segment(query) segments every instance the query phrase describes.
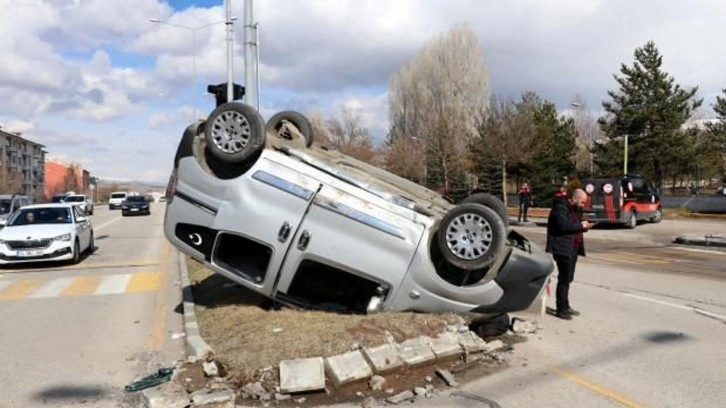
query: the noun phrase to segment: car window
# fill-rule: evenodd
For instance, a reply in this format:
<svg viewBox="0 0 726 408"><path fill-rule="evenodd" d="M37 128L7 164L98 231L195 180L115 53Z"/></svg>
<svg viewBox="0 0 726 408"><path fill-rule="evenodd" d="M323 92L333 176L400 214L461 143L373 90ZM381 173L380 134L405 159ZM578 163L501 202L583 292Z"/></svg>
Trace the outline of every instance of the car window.
<svg viewBox="0 0 726 408"><path fill-rule="evenodd" d="M86 197L78 195L76 196L71 196L65 199L67 200L64 201L69 202L84 202Z"/></svg>
<svg viewBox="0 0 726 408"><path fill-rule="evenodd" d="M4 200L0 200L0 214L6 214L10 213L11 207L11 201L7 199L2 199Z"/></svg>
<svg viewBox="0 0 726 408"><path fill-rule="evenodd" d="M64 207L38 207L36 208L26 208L16 212L12 219L8 222L8 226L16 226L42 224L72 224L71 213L69 209Z"/></svg>
<svg viewBox="0 0 726 408"><path fill-rule="evenodd" d="M142 202L140 203L146 202L146 198L143 196L131 196L127 198L126 201L131 202L138 202L136 203Z"/></svg>
<svg viewBox="0 0 726 408"><path fill-rule="evenodd" d="M647 193L647 191L644 180L642 179L630 179L630 183L631 182L633 187L633 191L636 193Z"/></svg>
<svg viewBox="0 0 726 408"><path fill-rule="evenodd" d="M79 208L80 207L73 207L74 217L76 222L80 221L79 220L79 217L84 217Z"/></svg>
<svg viewBox="0 0 726 408"><path fill-rule="evenodd" d="M115 194L111 194L111 198L116 199L122 198L120 199L126 198L126 194L122 193L113 193Z"/></svg>

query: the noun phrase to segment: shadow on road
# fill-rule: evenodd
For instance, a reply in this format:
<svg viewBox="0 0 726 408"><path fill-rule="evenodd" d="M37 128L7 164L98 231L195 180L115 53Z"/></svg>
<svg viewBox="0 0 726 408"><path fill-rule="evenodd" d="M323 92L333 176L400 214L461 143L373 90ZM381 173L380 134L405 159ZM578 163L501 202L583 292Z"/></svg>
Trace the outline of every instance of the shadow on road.
<svg viewBox="0 0 726 408"><path fill-rule="evenodd" d="M89 400L94 400L102 398L109 394L108 389L102 386L82 385L60 385L47 388L33 396L33 400L54 405L64 403L73 403L84 404L90 402Z"/></svg>

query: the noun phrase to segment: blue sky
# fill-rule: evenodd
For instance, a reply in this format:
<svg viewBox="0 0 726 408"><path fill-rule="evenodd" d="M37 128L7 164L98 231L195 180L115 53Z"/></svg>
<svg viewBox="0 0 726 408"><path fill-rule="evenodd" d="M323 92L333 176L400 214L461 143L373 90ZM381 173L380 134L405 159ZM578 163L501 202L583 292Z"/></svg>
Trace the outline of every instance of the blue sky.
<svg viewBox="0 0 726 408"><path fill-rule="evenodd" d="M388 127L387 85L391 74L406 64L427 41L461 23L469 23L476 33L489 67L490 93L515 97L528 90L535 91L565 112L578 94L596 114L607 91L616 87L613 77L623 62L631 63L634 49L653 39L664 56L664 67L682 86L699 86L699 96L706 100L698 117L711 116L710 104L726 83L726 61L720 51L726 32L721 20L726 11L723 0L666 1L656 0L493 0L484 2L473 0L256 0L253 19L260 24L260 110L265 118L281 110L294 109L323 118L335 117L343 107L353 111L379 142ZM194 117L208 114L215 107L205 85L226 81L224 19L223 0L0 0L0 51L4 56L0 63L0 125L46 145L51 156L83 164L94 176L164 182L168 177L176 144L183 130ZM235 28L234 78L237 83L244 84L242 37L243 0L232 0ZM211 26L196 30L196 48L192 47L192 31L148 21L152 18L188 27ZM196 60L196 77L192 75L192 60Z"/></svg>

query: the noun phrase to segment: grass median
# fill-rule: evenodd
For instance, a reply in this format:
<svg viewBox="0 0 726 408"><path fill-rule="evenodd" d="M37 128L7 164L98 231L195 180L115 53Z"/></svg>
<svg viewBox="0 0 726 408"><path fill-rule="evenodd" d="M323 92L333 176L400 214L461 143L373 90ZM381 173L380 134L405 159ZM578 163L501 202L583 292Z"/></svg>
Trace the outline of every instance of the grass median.
<svg viewBox="0 0 726 408"><path fill-rule="evenodd" d="M269 299L250 291L211 271L195 260L188 259L187 264L195 302L195 309L202 337L215 351L215 359L223 364L226 370L240 381L250 381L259 377L259 373L275 367L282 360L286 359L336 355L351 350L354 344L365 346L374 346L386 343L386 332L390 333L397 342L423 335L435 337L448 325L462 322L456 314L427 314L403 312L393 312L370 315L358 315L289 309L273 310Z"/></svg>

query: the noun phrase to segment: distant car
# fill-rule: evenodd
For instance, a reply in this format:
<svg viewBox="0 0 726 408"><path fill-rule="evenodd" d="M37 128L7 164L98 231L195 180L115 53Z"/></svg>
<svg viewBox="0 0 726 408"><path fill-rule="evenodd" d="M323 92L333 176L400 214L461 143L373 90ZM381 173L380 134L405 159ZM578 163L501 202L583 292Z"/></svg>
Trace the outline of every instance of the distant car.
<svg viewBox="0 0 726 408"><path fill-rule="evenodd" d="M129 196L122 204L122 216L135 215L142 214L146 215L150 215L150 204L146 196L136 195L138 196Z"/></svg>
<svg viewBox="0 0 726 408"><path fill-rule="evenodd" d="M159 199L160 204L161 203L166 202L166 198L165 196L161 196Z"/></svg>
<svg viewBox="0 0 726 408"><path fill-rule="evenodd" d="M21 195L0 195L0 226L5 225L12 214L21 207L31 204L31 200L29 197Z"/></svg>
<svg viewBox="0 0 726 408"><path fill-rule="evenodd" d="M90 220L76 205L63 203L24 206L15 212L6 225L0 232L0 265L15 263L68 260L75 264L79 262L82 252L93 252L94 248L93 226Z"/></svg>
<svg viewBox="0 0 726 408"><path fill-rule="evenodd" d="M90 198L85 195L70 195L72 196L67 196L64 200L65 203L70 203L79 206L84 213L88 215L93 215L93 204Z"/></svg>
<svg viewBox="0 0 726 408"><path fill-rule="evenodd" d="M622 177L612 178L599 178L585 179L581 182L588 196L584 209L584 215L591 221L599 223L616 224L624 225L629 228L635 228L639 221L649 221L657 224L663 220L663 214L659 194L656 188L649 182L639 175L627 175Z"/></svg>
<svg viewBox="0 0 726 408"><path fill-rule="evenodd" d="M112 210L121 208L122 206L123 201L129 196L129 192L123 192L119 191L117 192L112 192L109 199L109 209Z"/></svg>

